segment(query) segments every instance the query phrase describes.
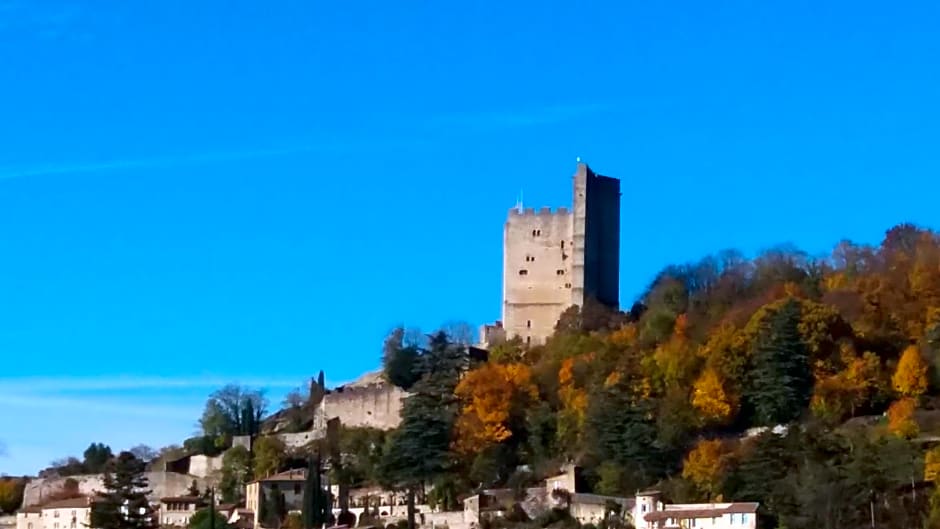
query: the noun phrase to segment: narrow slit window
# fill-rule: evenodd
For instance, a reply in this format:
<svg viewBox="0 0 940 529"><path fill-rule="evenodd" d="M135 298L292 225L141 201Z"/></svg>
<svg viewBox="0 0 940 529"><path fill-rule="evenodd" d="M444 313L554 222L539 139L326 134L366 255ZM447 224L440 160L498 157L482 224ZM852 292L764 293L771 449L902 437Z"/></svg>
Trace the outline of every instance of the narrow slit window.
<svg viewBox="0 0 940 529"><path fill-rule="evenodd" d="M527 328L531 328L532 324L531 320L527 320Z"/></svg>
<svg viewBox="0 0 940 529"><path fill-rule="evenodd" d="M519 271L519 275L522 276L526 276L528 273L529 272L525 269L520 269Z"/></svg>

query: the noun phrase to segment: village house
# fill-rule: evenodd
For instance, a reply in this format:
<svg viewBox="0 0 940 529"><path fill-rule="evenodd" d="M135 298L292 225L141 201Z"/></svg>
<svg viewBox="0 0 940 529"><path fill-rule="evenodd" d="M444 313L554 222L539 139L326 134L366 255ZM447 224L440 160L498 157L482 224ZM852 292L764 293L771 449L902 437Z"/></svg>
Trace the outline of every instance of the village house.
<svg viewBox="0 0 940 529"><path fill-rule="evenodd" d="M51 502L41 507L35 506L21 510L16 517L16 529L86 529L90 527L91 509L90 497L79 497Z"/></svg>
<svg viewBox="0 0 940 529"><path fill-rule="evenodd" d="M182 496L178 497L172 497L160 498L159 519L161 527L184 527L188 525L190 520L197 511L207 506L206 500L198 496Z"/></svg>
<svg viewBox="0 0 940 529"><path fill-rule="evenodd" d="M648 491L637 493L633 514L635 529L659 529L682 528L707 529L755 529L757 524L757 510L760 504L751 502L737 503L668 504L663 504L659 491Z"/></svg>
<svg viewBox="0 0 940 529"><path fill-rule="evenodd" d="M306 469L296 469L283 472L251 482L246 485L246 508L252 513L254 529L262 526L259 517L259 509L262 493L266 499L271 497L275 492L283 495L287 512L300 511L302 507L304 485L306 477Z"/></svg>

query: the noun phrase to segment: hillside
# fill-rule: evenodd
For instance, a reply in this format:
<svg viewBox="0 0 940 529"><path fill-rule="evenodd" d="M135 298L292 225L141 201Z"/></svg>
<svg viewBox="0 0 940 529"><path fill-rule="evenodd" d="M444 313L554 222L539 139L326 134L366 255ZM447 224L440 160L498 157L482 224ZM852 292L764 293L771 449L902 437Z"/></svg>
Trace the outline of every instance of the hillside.
<svg viewBox="0 0 940 529"><path fill-rule="evenodd" d="M565 460L580 463L593 490L605 494L630 494L645 487L659 487L674 501L760 501L764 526L809 527L868 524L873 515L881 527L918 525L928 510L927 493L917 492L938 474L940 452L927 451L937 430L931 402L940 392L940 243L937 233L903 224L888 231L880 246L868 247L841 241L827 259L812 259L795 249L774 249L749 260L736 252L723 252L695 263L665 268L628 313L616 313L592 304L565 312L547 345L526 349L518 340L492 348L489 362L470 371L456 384L450 470L430 472L457 490L518 484L546 474ZM753 429L787 424L783 434L744 435ZM402 429L409 430L409 414L419 415L416 402L406 401ZM839 427L854 418L863 428ZM401 362L387 361L388 370L401 370Z"/></svg>

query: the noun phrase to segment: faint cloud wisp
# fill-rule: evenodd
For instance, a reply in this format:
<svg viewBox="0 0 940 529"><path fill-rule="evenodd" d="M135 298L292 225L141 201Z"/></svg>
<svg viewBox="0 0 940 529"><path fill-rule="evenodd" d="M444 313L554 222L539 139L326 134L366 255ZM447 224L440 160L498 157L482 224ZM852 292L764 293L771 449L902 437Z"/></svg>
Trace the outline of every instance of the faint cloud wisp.
<svg viewBox="0 0 940 529"><path fill-rule="evenodd" d="M453 125L472 128L489 129L515 128L556 124L578 119L614 109L611 105L600 103L587 103L585 104L568 104L556 105L534 108L523 108L491 111L473 112L464 112L445 114L429 120L428 125Z"/></svg>

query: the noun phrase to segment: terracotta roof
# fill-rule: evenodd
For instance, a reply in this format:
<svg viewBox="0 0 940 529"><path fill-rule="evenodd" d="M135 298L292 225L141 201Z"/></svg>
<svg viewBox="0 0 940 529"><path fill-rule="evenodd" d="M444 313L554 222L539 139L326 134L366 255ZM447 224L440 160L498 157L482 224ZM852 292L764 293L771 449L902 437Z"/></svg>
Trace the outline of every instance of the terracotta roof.
<svg viewBox="0 0 940 529"><path fill-rule="evenodd" d="M758 503L738 503L726 504L723 506L716 505L710 508L707 504L702 504L702 508L674 509L668 509L649 513L644 516L645 521L659 521L671 518L676 519L706 518L715 517L719 517L725 514L738 513L755 513L759 507Z"/></svg>
<svg viewBox="0 0 940 529"><path fill-rule="evenodd" d="M90 499L87 497L77 497L79 498L62 499L64 500L54 501L41 506L42 509L80 508L85 508L90 506Z"/></svg>
<svg viewBox="0 0 940 529"><path fill-rule="evenodd" d="M31 505L31 506L21 509L17 512L26 514L41 513L42 508L38 505Z"/></svg>

